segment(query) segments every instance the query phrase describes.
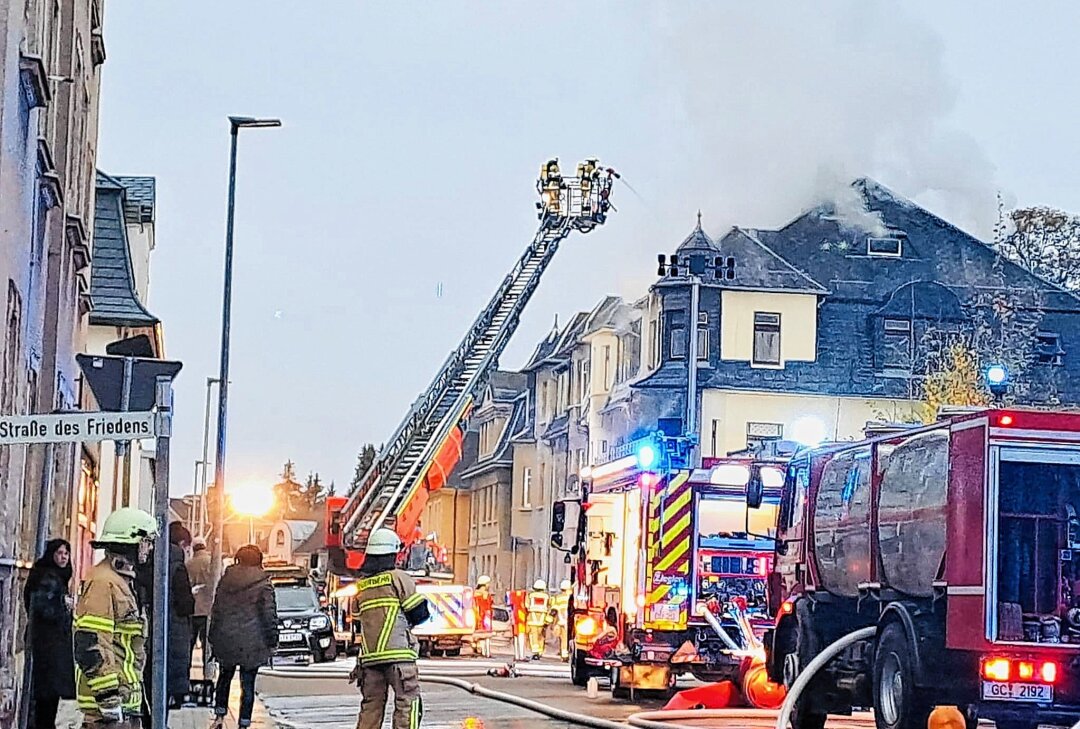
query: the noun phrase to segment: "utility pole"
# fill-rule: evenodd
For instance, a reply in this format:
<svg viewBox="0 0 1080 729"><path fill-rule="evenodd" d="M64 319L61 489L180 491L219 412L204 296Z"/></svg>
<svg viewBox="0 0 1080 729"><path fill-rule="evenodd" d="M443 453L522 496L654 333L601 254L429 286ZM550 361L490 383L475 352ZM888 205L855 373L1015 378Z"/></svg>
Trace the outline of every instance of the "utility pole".
<svg viewBox="0 0 1080 729"><path fill-rule="evenodd" d="M196 519L196 535L205 536L204 531L208 520L207 505L206 507L209 460L209 437L211 414L211 390L213 385L219 382L218 378L206 377L206 393L204 413L204 425L202 455L202 465L203 469L201 482L196 482L197 505L198 509Z"/></svg>

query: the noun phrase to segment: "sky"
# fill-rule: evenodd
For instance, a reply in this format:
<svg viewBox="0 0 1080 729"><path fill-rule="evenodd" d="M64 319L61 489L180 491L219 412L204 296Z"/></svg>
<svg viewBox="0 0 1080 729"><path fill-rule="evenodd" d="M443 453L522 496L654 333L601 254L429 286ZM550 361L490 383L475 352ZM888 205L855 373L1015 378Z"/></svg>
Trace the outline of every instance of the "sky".
<svg viewBox="0 0 1080 729"><path fill-rule="evenodd" d="M240 132L226 483L272 484L286 460L344 491L363 443L385 441L530 240L536 227L534 183L541 161L557 155L567 168L592 155L621 171L627 184L615 188L616 213L602 229L565 241L524 315L500 365L518 368L552 326L610 294L639 298L654 279L656 253L671 252L692 229L699 209L707 232L717 237L730 225L775 227L819 202L851 203L848 182L867 174L984 239L994 223L998 194L1009 205L1049 205L1080 213L1080 135L1077 130L1080 5L1066 1L991 5L973 2L653 2L436 3L246 0L157 3L111 0L107 5L98 166L107 173L157 177L156 241L148 306L164 322L167 356L185 363L176 385L171 491L188 493L201 449L206 378L218 372L230 114L281 117L283 127Z"/></svg>

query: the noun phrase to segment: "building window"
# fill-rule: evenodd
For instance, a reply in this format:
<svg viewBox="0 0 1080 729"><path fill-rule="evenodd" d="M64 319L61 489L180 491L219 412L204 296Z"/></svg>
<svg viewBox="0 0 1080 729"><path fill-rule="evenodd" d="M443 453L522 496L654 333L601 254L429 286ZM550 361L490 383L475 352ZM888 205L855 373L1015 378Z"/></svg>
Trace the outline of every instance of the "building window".
<svg viewBox="0 0 1080 729"><path fill-rule="evenodd" d="M777 313L755 312L754 321L753 364L778 365L781 361L781 338L780 321L781 315Z"/></svg>
<svg viewBox="0 0 1080 729"><path fill-rule="evenodd" d="M527 467L523 469L522 476L522 494L521 509L531 509L532 472L531 468Z"/></svg>
<svg viewBox="0 0 1080 729"><path fill-rule="evenodd" d="M611 352L611 346L606 344L603 348L603 385L606 393L612 387Z"/></svg>
<svg viewBox="0 0 1080 729"><path fill-rule="evenodd" d="M539 407L539 418L540 422L545 422L549 419L548 415L549 399L548 401L549 383L545 380L541 386L541 393Z"/></svg>
<svg viewBox="0 0 1080 729"><path fill-rule="evenodd" d="M894 257L902 257L902 241L900 238L888 237L869 237L867 240L867 254L871 256Z"/></svg>
<svg viewBox="0 0 1080 729"><path fill-rule="evenodd" d="M1061 347L1060 342L1060 334L1046 331L1038 331L1036 334L1036 352L1037 360L1040 364L1057 365L1062 365L1065 352Z"/></svg>
<svg viewBox="0 0 1080 729"><path fill-rule="evenodd" d="M698 360L708 361L709 357L709 314L706 312L699 312L698 320L696 350Z"/></svg>
<svg viewBox="0 0 1080 729"><path fill-rule="evenodd" d="M911 369L912 348L912 322L907 319L886 318L883 322L883 335L882 340L881 363L882 369L907 370Z"/></svg>
<svg viewBox="0 0 1080 729"><path fill-rule="evenodd" d="M672 326L670 333L670 357L673 359L685 359L687 346L685 328L681 326Z"/></svg>
<svg viewBox="0 0 1080 729"><path fill-rule="evenodd" d="M654 319L649 321L649 361L650 369L654 369L659 366L661 357L661 328L659 319Z"/></svg>

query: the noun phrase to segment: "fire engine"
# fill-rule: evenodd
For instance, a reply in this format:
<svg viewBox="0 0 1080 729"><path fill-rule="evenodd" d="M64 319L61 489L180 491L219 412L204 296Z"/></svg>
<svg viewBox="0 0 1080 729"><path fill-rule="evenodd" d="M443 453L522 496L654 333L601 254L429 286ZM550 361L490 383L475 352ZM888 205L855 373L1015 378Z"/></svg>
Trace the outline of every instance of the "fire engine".
<svg viewBox="0 0 1080 729"><path fill-rule="evenodd" d="M609 196L618 173L590 158L578 166L576 175L563 175L557 159L543 164L537 185L539 226L535 236L454 351L448 357L426 390L419 396L365 474L345 498L327 500L327 545L331 571L344 575L359 569L367 537L376 527L393 527L406 544L411 542L429 493L442 487L461 456L463 433L462 425L519 322L519 318L563 240L573 232L588 233L605 222L612 207Z"/></svg>
<svg viewBox="0 0 1080 729"><path fill-rule="evenodd" d="M649 471L658 451L651 438L635 445L636 452L591 470L584 489L577 533L575 589L571 613L571 681L583 686L591 675L610 673L613 695L621 696L638 689L669 690L679 674L690 673L701 680L740 682L762 654L760 637L771 624L766 613L765 582L774 552L772 536L785 463L751 458L706 459L703 469ZM749 512L746 507L747 486L753 479L767 484L761 508Z"/></svg>
<svg viewBox="0 0 1080 729"><path fill-rule="evenodd" d="M768 595L776 626L766 634L767 669L772 679L789 683L829 644L858 629L874 628L873 638L854 643L813 678L792 715L796 729L821 729L828 714L850 714L854 707L873 707L879 729L923 729L933 705L961 706L971 726L979 719L992 719L1002 729L1034 729L1038 724L1073 725L1080 715L1080 414L990 409L849 444L825 446L796 455L789 463L782 489L773 568L769 574ZM748 491L748 507L761 502L761 483L754 481Z"/></svg>

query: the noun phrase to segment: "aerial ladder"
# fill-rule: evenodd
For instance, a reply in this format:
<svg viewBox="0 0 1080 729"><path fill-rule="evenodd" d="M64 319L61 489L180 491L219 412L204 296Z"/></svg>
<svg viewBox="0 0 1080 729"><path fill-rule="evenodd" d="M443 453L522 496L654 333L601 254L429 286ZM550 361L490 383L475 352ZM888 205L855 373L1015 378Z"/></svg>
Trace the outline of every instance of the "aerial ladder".
<svg viewBox="0 0 1080 729"><path fill-rule="evenodd" d="M573 231L587 233L604 223L611 208L610 195L617 172L590 158L579 164L575 176L562 175L556 158L543 164L537 184L539 225L535 236L485 308L480 313L456 349L452 351L426 390L420 395L357 486L347 496L328 499L327 540L331 571L344 575L359 569L369 533L380 527L393 527L406 545L411 543L429 492L442 487L461 456L463 424L486 381L518 325L521 314L562 241Z"/></svg>

